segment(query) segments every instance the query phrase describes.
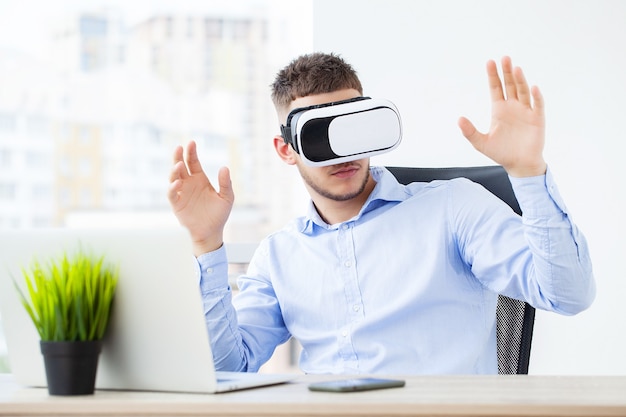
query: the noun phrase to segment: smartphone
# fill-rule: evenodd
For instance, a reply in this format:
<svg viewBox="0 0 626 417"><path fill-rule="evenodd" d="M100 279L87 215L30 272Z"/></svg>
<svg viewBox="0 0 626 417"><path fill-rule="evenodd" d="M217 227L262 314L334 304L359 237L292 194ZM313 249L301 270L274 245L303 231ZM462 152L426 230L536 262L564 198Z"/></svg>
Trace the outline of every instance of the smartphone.
<svg viewBox="0 0 626 417"><path fill-rule="evenodd" d="M314 391L337 392L348 392L363 391L399 387L403 387L405 384L405 380L379 378L367 377L362 378L356 378L340 380L335 380L319 382L308 385L309 390Z"/></svg>

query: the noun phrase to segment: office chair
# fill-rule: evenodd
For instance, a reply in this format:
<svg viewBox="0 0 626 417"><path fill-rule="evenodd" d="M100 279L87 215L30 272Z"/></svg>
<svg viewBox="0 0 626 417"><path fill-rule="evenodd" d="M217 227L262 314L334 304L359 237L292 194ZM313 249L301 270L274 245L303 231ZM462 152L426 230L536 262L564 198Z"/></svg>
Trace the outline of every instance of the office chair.
<svg viewBox="0 0 626 417"><path fill-rule="evenodd" d="M496 316L498 374L527 374L529 365L535 313L535 309L526 302L499 295ZM386 167L400 183L405 184L413 182L429 182L433 180L444 180L460 177L464 177L480 184L509 205L517 214L521 215L521 211L513 191L506 171L500 166L480 166L476 167L428 168L402 167Z"/></svg>

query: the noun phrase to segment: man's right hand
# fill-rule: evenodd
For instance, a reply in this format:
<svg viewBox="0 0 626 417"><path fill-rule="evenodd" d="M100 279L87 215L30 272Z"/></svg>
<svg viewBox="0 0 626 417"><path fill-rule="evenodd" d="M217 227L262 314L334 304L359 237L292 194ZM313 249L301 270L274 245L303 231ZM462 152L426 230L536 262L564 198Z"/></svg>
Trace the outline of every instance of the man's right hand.
<svg viewBox="0 0 626 417"><path fill-rule="evenodd" d="M173 210L181 225L188 229L192 239L194 255L197 256L218 249L223 243L223 230L232 208L234 201L234 193L232 187L229 170L224 167L219 170L218 175L219 190L215 189L204 172L198 158L195 141L191 141L184 151L182 146L175 147L174 156L174 163L171 174L168 198Z"/></svg>

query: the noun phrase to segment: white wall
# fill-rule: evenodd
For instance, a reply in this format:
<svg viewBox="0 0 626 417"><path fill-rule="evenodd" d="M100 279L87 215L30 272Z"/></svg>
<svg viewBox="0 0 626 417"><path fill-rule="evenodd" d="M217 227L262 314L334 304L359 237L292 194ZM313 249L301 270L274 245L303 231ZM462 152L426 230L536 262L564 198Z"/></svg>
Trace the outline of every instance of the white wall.
<svg viewBox="0 0 626 417"><path fill-rule="evenodd" d="M626 2L615 0L575 1L565 0L529 0L522 2L505 0L442 0L420 1L392 0L314 0L314 50L339 53L356 67L364 84L365 95L393 100L402 112L405 132L403 144L395 152L374 158L372 163L393 165L440 166L487 164L491 162L472 149L455 125L459 115L468 116L483 132L489 128L490 106L485 73L485 61L507 55L523 68L529 82L540 86L547 104L547 140L545 154L576 222L586 235L590 244L598 288L597 300L589 310L573 317L562 317L552 313L538 312L530 372L537 374L626 374L626 310L621 300L626 292L626 261L625 227L620 211L625 208L624 165L626 77Z"/></svg>

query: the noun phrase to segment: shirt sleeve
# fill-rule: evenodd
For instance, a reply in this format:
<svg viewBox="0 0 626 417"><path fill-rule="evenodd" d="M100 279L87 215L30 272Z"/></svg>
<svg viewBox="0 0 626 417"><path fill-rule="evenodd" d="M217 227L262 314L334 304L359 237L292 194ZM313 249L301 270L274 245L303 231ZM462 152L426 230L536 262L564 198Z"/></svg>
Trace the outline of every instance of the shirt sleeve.
<svg viewBox="0 0 626 417"><path fill-rule="evenodd" d="M216 370L229 371L246 371L246 356L242 343L241 336L238 331L237 316L232 304L232 290L228 282L228 265L225 247L223 246L218 250L201 255L197 259L197 264L199 276L199 283L204 309L205 320L212 350Z"/></svg>
<svg viewBox="0 0 626 417"><path fill-rule="evenodd" d="M200 270L200 286L203 302L206 323L214 356L216 370L256 372L272 355L276 346L288 340L290 336L283 321L281 310L265 265L270 261L263 240L250 263L247 273L238 279L238 292L235 297L228 281L228 265L225 247L198 257L198 266Z"/></svg>
<svg viewBox="0 0 626 417"><path fill-rule="evenodd" d="M563 314L574 314L588 308L595 297L596 290L592 269L592 264L586 239L574 222L559 192L549 167L545 176L522 178L509 177L515 194L521 209L524 232L533 256L537 280L550 304L552 309Z"/></svg>
<svg viewBox="0 0 626 417"><path fill-rule="evenodd" d="M523 214L521 219L506 205L480 186L457 183L452 191L453 225L456 232L460 252L470 267L473 274L483 285L495 292L528 302L535 307L568 315L575 314L589 307L595 296L595 287L590 258L585 238L573 222L559 194L549 170L546 175L527 178L509 178Z"/></svg>

